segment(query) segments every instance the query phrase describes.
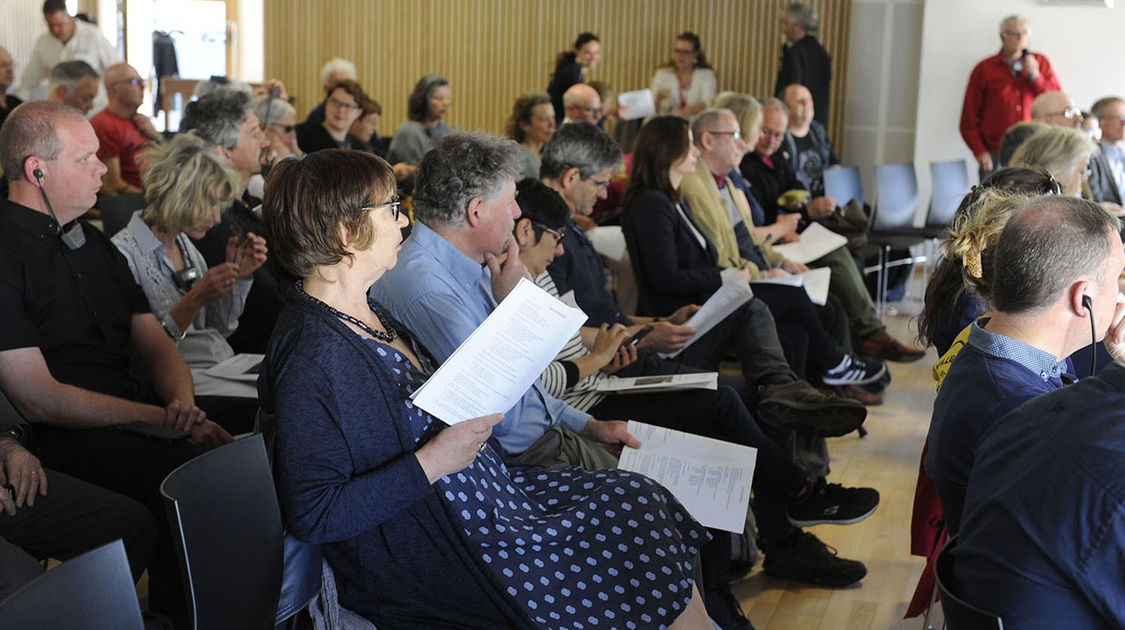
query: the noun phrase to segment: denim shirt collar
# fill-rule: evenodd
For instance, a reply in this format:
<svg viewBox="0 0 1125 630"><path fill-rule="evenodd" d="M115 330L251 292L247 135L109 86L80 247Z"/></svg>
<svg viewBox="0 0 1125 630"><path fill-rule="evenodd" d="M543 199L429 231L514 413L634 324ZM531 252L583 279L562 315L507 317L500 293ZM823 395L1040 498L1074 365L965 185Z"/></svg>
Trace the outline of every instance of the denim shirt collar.
<svg viewBox="0 0 1125 630"><path fill-rule="evenodd" d="M982 327L988 320L983 318L974 322L969 334L968 343L981 352L995 357L1013 361L1035 373L1044 381L1059 381L1068 370L1066 359L1059 361L1050 353L1007 336L989 331Z"/></svg>

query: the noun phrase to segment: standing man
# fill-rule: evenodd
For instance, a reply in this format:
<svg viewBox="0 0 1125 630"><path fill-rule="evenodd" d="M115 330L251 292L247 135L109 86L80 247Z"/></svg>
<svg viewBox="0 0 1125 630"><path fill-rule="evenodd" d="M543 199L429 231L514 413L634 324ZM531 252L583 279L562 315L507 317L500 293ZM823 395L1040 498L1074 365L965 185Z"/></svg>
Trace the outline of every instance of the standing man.
<svg viewBox="0 0 1125 630"><path fill-rule="evenodd" d="M781 98L784 87L794 83L806 86L810 92L815 106L815 121L827 126L830 100L830 83L832 78L831 59L829 54L814 36L820 23L816 9L804 3L794 2L787 7L783 20L782 29L787 41L783 46L774 94Z"/></svg>
<svg viewBox="0 0 1125 630"><path fill-rule="evenodd" d="M1094 200L1100 202L1111 202L1122 206L1125 190L1125 133L1125 100L1119 97L1112 96L1099 99L1091 108L1092 115L1098 118L1102 129L1102 137L1099 143L1099 151L1090 161L1091 173L1088 179Z"/></svg>
<svg viewBox="0 0 1125 630"><path fill-rule="evenodd" d="M118 52L94 25L78 20L67 13L65 0L44 0L43 13L49 32L41 35L34 45L32 56L21 78L19 94L23 100L43 100L46 95L42 85L52 68L61 61L84 60L100 74L104 74L108 67L121 61ZM105 93L100 91L94 106L103 108L108 102Z"/></svg>
<svg viewBox="0 0 1125 630"><path fill-rule="evenodd" d="M977 64L970 76L964 99L960 125L961 135L977 160L981 178L997 168L1000 141L1005 131L1014 123L1030 120L1032 100L1039 94L1062 89L1047 58L1042 54L1029 52L1030 27L1027 19L1016 14L1003 19L1000 26L1001 51Z"/></svg>
<svg viewBox="0 0 1125 630"><path fill-rule="evenodd" d="M22 100L13 94L7 94L7 91L11 86L14 80L13 60L9 52L4 48L0 46L0 127L8 115L13 109L22 103Z"/></svg>
<svg viewBox="0 0 1125 630"><path fill-rule="evenodd" d="M109 67L105 73L105 85L109 98L109 105L90 119L100 144L96 155L106 166L107 170L102 179L101 194L111 196L120 194L141 193L142 189L138 156L146 150L151 142L158 141L160 137L148 117L137 112L143 101L143 81L137 71L129 64L121 63Z"/></svg>

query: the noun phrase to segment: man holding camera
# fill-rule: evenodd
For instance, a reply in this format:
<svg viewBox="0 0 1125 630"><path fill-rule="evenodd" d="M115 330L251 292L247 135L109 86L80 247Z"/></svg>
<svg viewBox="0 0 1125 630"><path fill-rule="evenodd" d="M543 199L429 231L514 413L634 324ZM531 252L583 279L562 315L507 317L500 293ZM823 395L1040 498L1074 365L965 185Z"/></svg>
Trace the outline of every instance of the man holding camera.
<svg viewBox="0 0 1125 630"><path fill-rule="evenodd" d="M977 64L971 74L964 99L960 125L961 135L977 159L981 179L997 167L1000 141L1005 131L1013 124L1030 119L1032 100L1041 93L1062 90L1046 55L1029 52L1030 27L1027 19L1016 14L1003 19L1000 26L1001 51Z"/></svg>

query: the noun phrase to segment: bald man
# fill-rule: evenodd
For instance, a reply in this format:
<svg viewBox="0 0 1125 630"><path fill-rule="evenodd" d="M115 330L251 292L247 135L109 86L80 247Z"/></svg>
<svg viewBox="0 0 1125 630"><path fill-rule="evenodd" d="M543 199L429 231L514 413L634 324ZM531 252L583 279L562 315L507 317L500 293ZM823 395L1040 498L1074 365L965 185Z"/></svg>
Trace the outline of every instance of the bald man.
<svg viewBox="0 0 1125 630"><path fill-rule="evenodd" d="M1060 127L1076 128L1082 124L1082 113L1078 108L1073 97L1061 91L1051 91L1039 95L1032 101L1031 112L1032 121Z"/></svg>
<svg viewBox="0 0 1125 630"><path fill-rule="evenodd" d="M160 137L149 119L137 111L143 100L143 81L134 67L124 63L113 65L106 69L104 83L109 99L109 105L90 120L100 143L97 156L106 165L107 171L103 177L102 195L114 195L142 192L140 168L136 158Z"/></svg>
<svg viewBox="0 0 1125 630"><path fill-rule="evenodd" d="M564 93L563 98L565 117L563 123L582 121L598 124L602 116L602 105L600 96L594 88L586 84L579 83L572 86Z"/></svg>
<svg viewBox="0 0 1125 630"><path fill-rule="evenodd" d="M839 159L823 125L815 119L815 108L812 94L805 85L791 84L783 89L783 100L789 111L789 126L782 144L783 156L787 156L792 171L814 197L825 196L823 173L825 169L839 164Z"/></svg>
<svg viewBox="0 0 1125 630"><path fill-rule="evenodd" d="M11 111L23 101L13 94L7 94L7 91L11 86L14 80L13 60L9 52L4 48L0 46L0 127Z"/></svg>

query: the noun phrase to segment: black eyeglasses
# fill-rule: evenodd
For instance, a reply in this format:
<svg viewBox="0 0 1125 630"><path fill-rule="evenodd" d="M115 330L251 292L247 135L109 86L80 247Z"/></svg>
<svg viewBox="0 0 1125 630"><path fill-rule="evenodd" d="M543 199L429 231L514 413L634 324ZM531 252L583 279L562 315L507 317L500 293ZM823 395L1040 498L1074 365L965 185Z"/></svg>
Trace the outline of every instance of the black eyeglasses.
<svg viewBox="0 0 1125 630"><path fill-rule="evenodd" d="M392 218L396 221L398 220L401 212L401 199L396 198L389 202L372 206L366 206L359 209L363 211L375 210L381 208L388 208L392 214Z"/></svg>
<svg viewBox="0 0 1125 630"><path fill-rule="evenodd" d="M327 100L329 104L333 105L333 106L347 110L358 110L362 107L358 104L343 102L333 97L329 97Z"/></svg>
<svg viewBox="0 0 1125 630"><path fill-rule="evenodd" d="M548 227L538 222L532 221L532 224L540 229L545 232L553 235L560 241L563 239L566 233L566 226L556 230Z"/></svg>

